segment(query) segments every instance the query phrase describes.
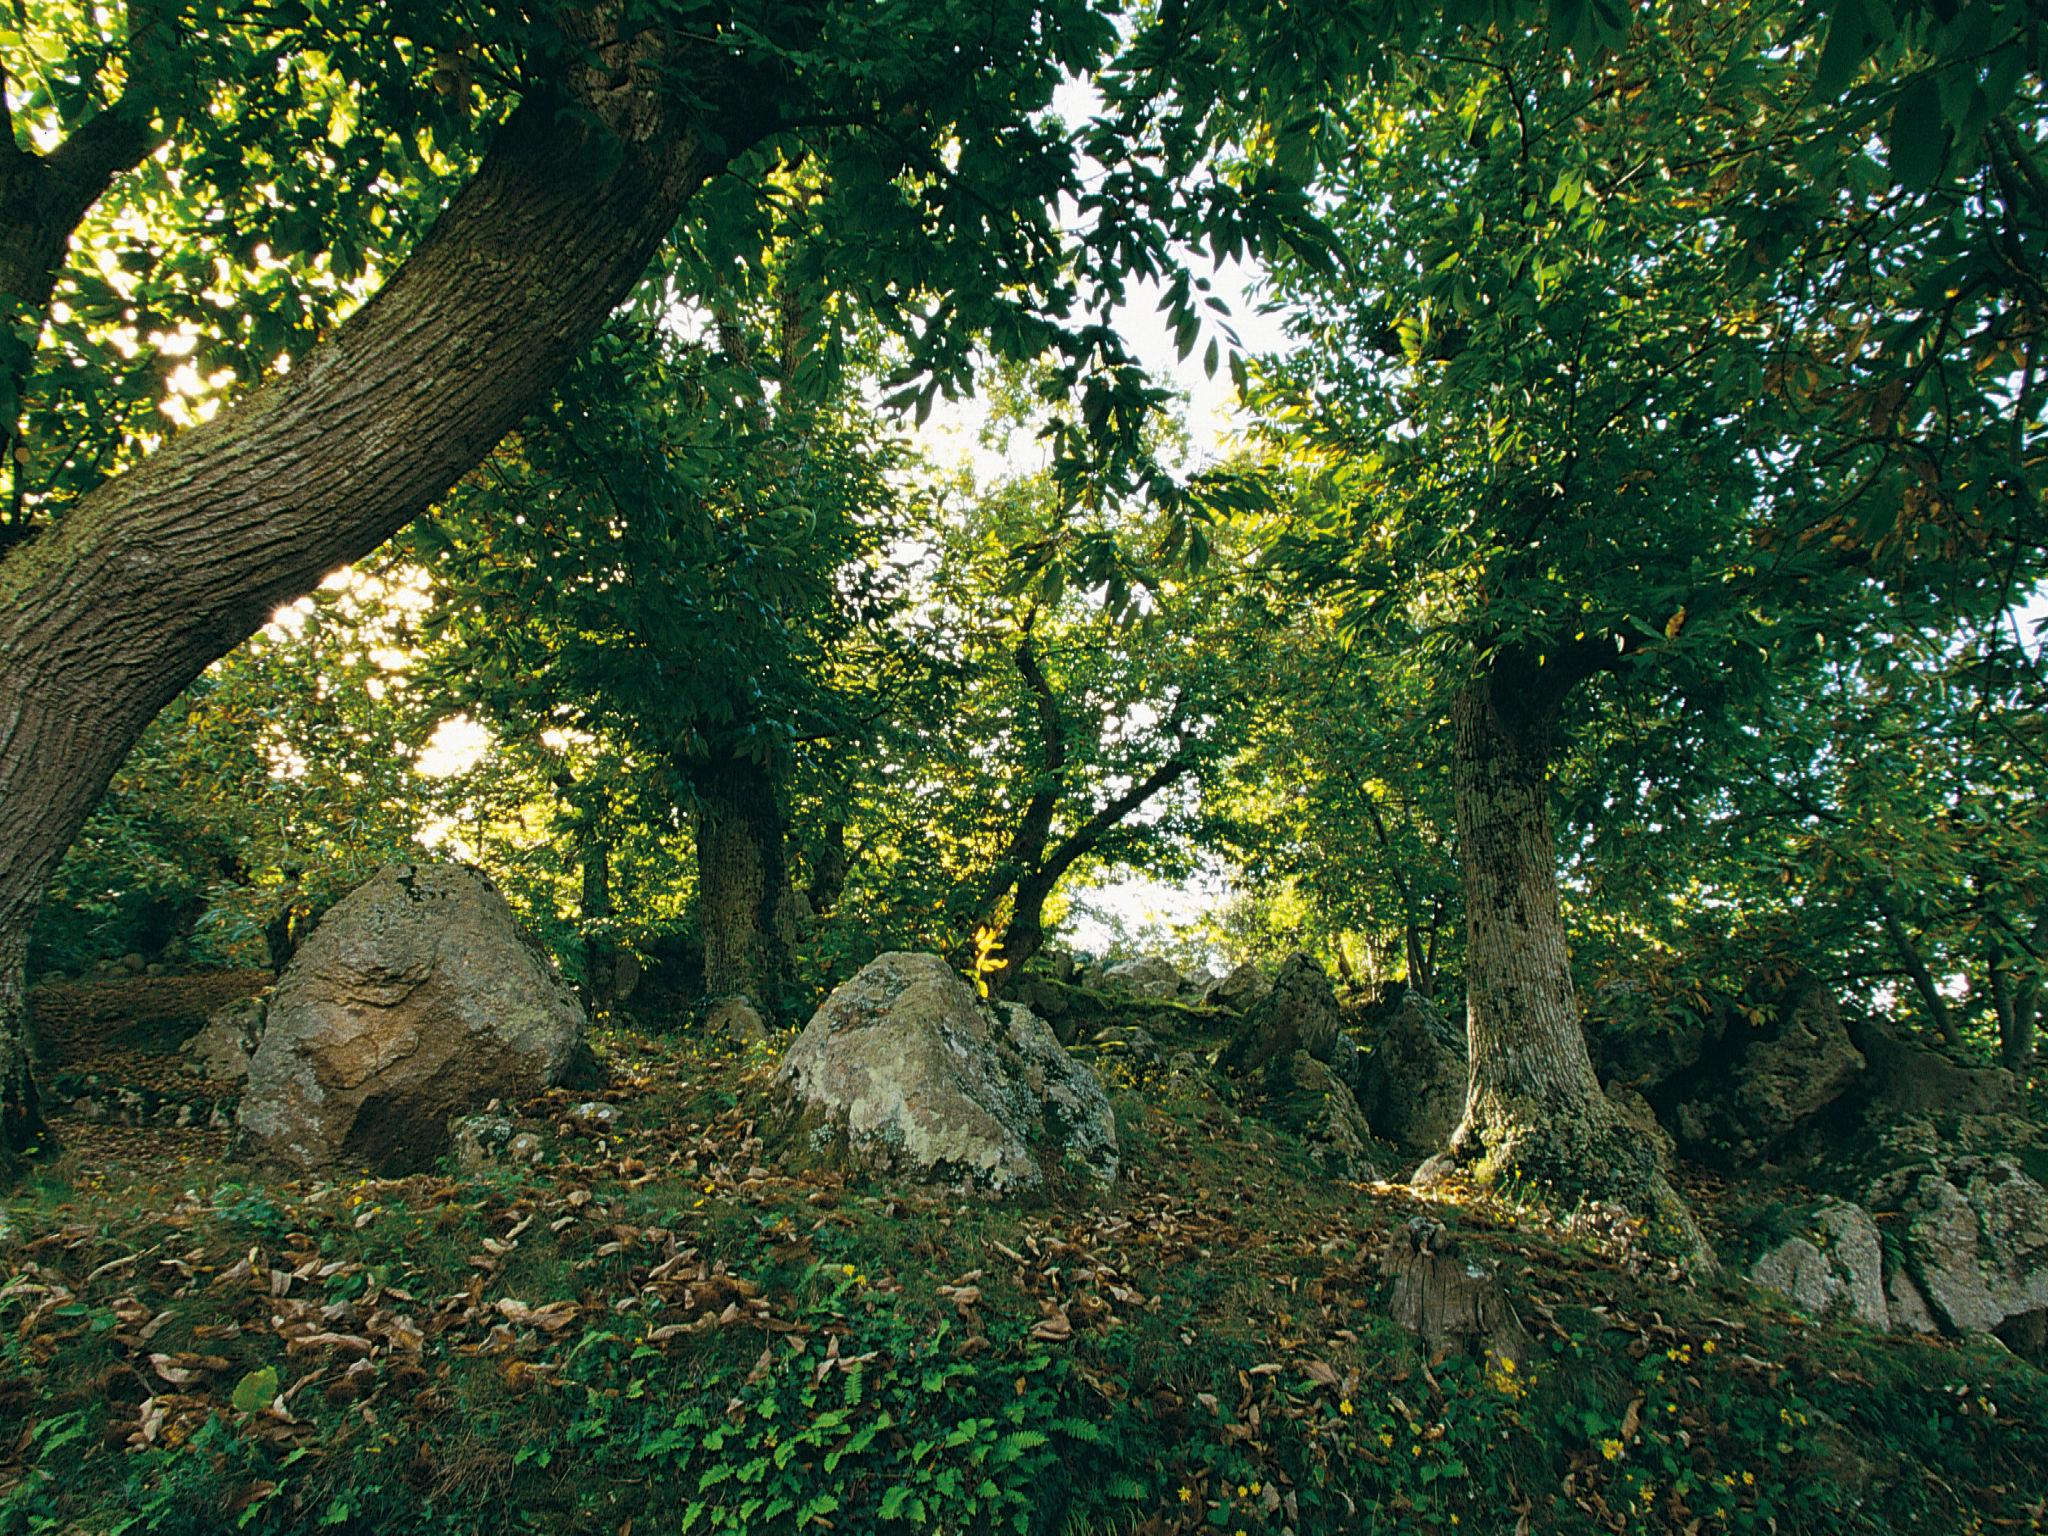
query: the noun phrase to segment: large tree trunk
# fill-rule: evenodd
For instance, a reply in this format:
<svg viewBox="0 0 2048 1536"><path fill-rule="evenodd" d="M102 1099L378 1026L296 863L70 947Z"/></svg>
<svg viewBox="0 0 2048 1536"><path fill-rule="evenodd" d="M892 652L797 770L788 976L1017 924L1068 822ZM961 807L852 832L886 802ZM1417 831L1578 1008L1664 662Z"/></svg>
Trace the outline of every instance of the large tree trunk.
<svg viewBox="0 0 2048 1536"><path fill-rule="evenodd" d="M705 996L745 995L767 1014L779 1009L788 999L793 922L786 860L784 823L773 774L768 765L737 757L693 767L691 778L699 801L697 832L699 880L698 915L705 956Z"/></svg>
<svg viewBox="0 0 2048 1536"><path fill-rule="evenodd" d="M1671 1201L1647 1138L1623 1124L1600 1089L1582 1033L1558 898L1557 859L1547 780L1556 702L1518 670L1467 685L1453 704L1453 777L1466 906L1469 1075L1466 1115L1451 1139L1450 1160L1433 1160L1417 1178L1435 1178L1453 1165L1466 1164L1478 1179L1569 1206L1583 1199L1612 1199L1644 1213Z"/></svg>
<svg viewBox="0 0 2048 1536"><path fill-rule="evenodd" d="M383 290L328 341L210 424L192 430L66 510L53 525L0 560L0 968L0 1061L20 1060L22 939L47 876L143 729L197 674L333 568L369 553L470 469L538 400L641 275L686 202L726 159L767 127L735 119L707 125L677 75L704 63L668 33L639 29L626 40L594 35L562 92L533 96L504 125L478 173ZM22 1071L10 1065L0 1127L16 1149L41 1135ZM773 110L764 83L702 77L702 90Z"/></svg>

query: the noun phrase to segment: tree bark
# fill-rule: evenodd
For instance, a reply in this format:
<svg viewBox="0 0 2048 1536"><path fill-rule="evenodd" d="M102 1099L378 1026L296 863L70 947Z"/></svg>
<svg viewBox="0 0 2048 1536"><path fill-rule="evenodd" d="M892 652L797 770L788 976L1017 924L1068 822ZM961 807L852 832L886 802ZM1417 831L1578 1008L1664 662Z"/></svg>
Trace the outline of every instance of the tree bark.
<svg viewBox="0 0 2048 1536"><path fill-rule="evenodd" d="M40 1114L38 1093L30 1066L24 965L28 927L24 924L15 930L0 929L0 1020L10 1026L0 1031L0 1175L11 1175L16 1158L39 1151L48 1134Z"/></svg>
<svg viewBox="0 0 2048 1536"><path fill-rule="evenodd" d="M688 200L732 154L767 130L774 92L661 32L601 33L586 14L572 20L591 29L560 90L534 94L506 122L479 170L414 254L361 311L284 375L75 503L48 529L0 559L0 964L20 965L21 940L49 872L152 717L206 667L335 567L367 554L446 490L531 409L641 275ZM40 1136L31 1096L17 1086L0 1122L17 1148ZM20 1040L19 977L0 986L0 1042ZM726 95L750 112L708 121L698 100ZM676 73L697 74L697 92L684 91Z"/></svg>
<svg viewBox="0 0 2048 1536"><path fill-rule="evenodd" d="M614 946L596 931L614 916L609 850L602 823L606 802L602 789L588 793L588 802L576 808L574 835L580 874L579 912L586 1012L593 1014L610 1008L614 1001Z"/></svg>
<svg viewBox="0 0 2048 1536"><path fill-rule="evenodd" d="M1582 1031L1558 897L1557 860L1548 784L1554 720L1565 686L1509 664L1462 689L1453 706L1453 780L1467 919L1468 1097L1463 1121L1453 1134L1448 1159L1433 1159L1416 1177L1426 1183L1463 1164L1480 1180L1566 1207L1588 1199L1612 1200L1643 1214L1670 1214L1685 1247L1697 1247L1697 1233L1663 1180L1654 1151L1610 1106L1595 1075Z"/></svg>
<svg viewBox="0 0 2048 1536"><path fill-rule="evenodd" d="M834 819L826 823L814 857L806 895L813 913L820 916L828 915L837 905L853 867L853 860L847 845L845 821Z"/></svg>
<svg viewBox="0 0 2048 1536"><path fill-rule="evenodd" d="M793 938L783 816L771 767L745 758L733 757L691 767L691 780L699 802L697 829L699 882L698 915L705 956L705 996L744 995L766 1014L785 1004L790 988L790 950Z"/></svg>

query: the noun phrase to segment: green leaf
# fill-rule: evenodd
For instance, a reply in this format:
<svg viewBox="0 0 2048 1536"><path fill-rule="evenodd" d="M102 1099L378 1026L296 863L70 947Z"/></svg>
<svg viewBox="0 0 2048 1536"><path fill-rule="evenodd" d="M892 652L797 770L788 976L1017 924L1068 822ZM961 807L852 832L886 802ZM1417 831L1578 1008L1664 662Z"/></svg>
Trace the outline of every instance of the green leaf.
<svg viewBox="0 0 2048 1536"><path fill-rule="evenodd" d="M232 1390L231 1404L235 1411L244 1415L256 1413L271 1403L276 1396L280 1379L276 1367L266 1366L243 1375Z"/></svg>
<svg viewBox="0 0 2048 1536"><path fill-rule="evenodd" d="M1942 111L1938 87L1931 75L1923 74L1906 83L1896 99L1887 138L1888 161L1894 178L1903 186L1917 190L1930 186L1939 174L1947 156L1949 130Z"/></svg>

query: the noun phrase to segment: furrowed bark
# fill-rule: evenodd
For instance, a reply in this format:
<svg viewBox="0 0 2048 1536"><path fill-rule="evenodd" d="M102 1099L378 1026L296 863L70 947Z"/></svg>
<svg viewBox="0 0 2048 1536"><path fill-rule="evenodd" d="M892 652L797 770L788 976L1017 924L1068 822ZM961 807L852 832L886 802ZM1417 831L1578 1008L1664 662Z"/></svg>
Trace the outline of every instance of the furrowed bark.
<svg viewBox="0 0 2048 1536"><path fill-rule="evenodd" d="M1511 666L1465 686L1453 704L1453 784L1462 862L1467 929L1468 1101L1446 1158L1432 1159L1415 1177L1426 1184L1465 1164L1480 1181L1566 1208L1588 1199L1610 1200L1670 1224L1673 1245L1697 1253L1703 1246L1697 1229L1664 1179L1647 1139L1625 1124L1602 1092L1582 1032L1558 894L1557 857L1548 783L1556 711L1570 681L1528 676L1528 668Z"/></svg>
<svg viewBox="0 0 2048 1536"><path fill-rule="evenodd" d="M0 560L0 961L19 968L24 933L47 876L147 723L201 671L337 566L367 554L444 492L530 410L640 276L685 205L732 151L769 126L736 118L713 125L677 91L676 72L695 64L672 39L643 31L624 41L595 36L561 92L528 99L504 125L480 169L415 253L366 307L293 369L73 505L46 531ZM1 985L0 1061L20 1056L19 978ZM19 1090L3 1121L16 1148L41 1137L30 1096ZM766 110L762 82L698 81Z"/></svg>

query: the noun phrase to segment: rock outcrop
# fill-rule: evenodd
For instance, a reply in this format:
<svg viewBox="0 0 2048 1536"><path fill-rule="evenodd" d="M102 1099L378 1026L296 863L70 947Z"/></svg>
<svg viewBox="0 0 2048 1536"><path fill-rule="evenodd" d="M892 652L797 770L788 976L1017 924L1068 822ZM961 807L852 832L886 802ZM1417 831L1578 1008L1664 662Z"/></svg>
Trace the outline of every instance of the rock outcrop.
<svg viewBox="0 0 2048 1536"><path fill-rule="evenodd" d="M1298 953L1282 965L1266 995L1247 1012L1239 1032L1218 1055L1217 1066L1227 1075L1253 1084L1263 1100L1260 1111L1302 1139L1313 1158L1339 1178L1371 1182L1384 1176L1370 1150L1372 1132L1357 1097L1365 1058L1346 1031L1328 977L1314 957Z"/></svg>
<svg viewBox="0 0 2048 1536"><path fill-rule="evenodd" d="M210 1083L240 1086L249 1076L249 1065L263 1035L267 1010L266 996L259 994L234 1001L208 1015L205 1025L184 1043L180 1050L193 1072Z"/></svg>
<svg viewBox="0 0 2048 1536"><path fill-rule="evenodd" d="M1185 980L1178 968L1159 956L1146 955L1115 964L1101 972L1100 981L1102 987L1151 998L1172 999L1180 995L1185 985Z"/></svg>
<svg viewBox="0 0 2048 1536"><path fill-rule="evenodd" d="M1770 1160L1811 1116L1836 1102L1865 1066L1865 1059L1852 1042L1835 999L1816 982L1799 977L1772 1000L1727 1010L1716 1039L1707 1046L1694 1069L1670 1080L1650 1095L1687 1154L1722 1169L1747 1169Z"/></svg>
<svg viewBox="0 0 2048 1536"><path fill-rule="evenodd" d="M1411 992L1405 995L1382 1023L1362 1064L1359 1098L1369 1124L1378 1135L1405 1146L1441 1151L1462 1118L1467 1097L1468 1073L1464 1034L1426 1000Z"/></svg>
<svg viewBox="0 0 2048 1536"><path fill-rule="evenodd" d="M252 1060L239 1118L243 1150L258 1161L300 1172L359 1167L389 1176L428 1167L450 1147L450 1120L479 1110L492 1099L524 1099L587 1068L582 1007L545 955L520 929L504 899L480 871L448 863L387 866L328 912L295 954L272 994L263 1038Z"/></svg>
<svg viewBox="0 0 2048 1536"><path fill-rule="evenodd" d="M1825 1201L1807 1213L1806 1231L1777 1242L1758 1257L1749 1270L1750 1280L1784 1295L1816 1319L1843 1313L1868 1327L1886 1331L1892 1321L1886 1295L1881 1242L1876 1224L1862 1207L1839 1201Z"/></svg>
<svg viewBox="0 0 2048 1536"><path fill-rule="evenodd" d="M1934 1321L1948 1333L1995 1333L2022 1348L2048 1321L2048 1191L2008 1158L1966 1156L1929 1167L1902 1170L1875 1181L1868 1196L1872 1209L1895 1220L1895 1236L1903 1262L1902 1283L1909 1284ZM1901 1285L1900 1312L1910 1319L1916 1305Z"/></svg>
<svg viewBox="0 0 2048 1536"><path fill-rule="evenodd" d="M1118 1174L1118 1148L1114 1113L1093 1073L1069 1057L1043 1021L1016 1003L983 1004L968 984L937 955L884 953L830 995L791 1048L776 1076L798 1134L814 1147L861 1168L1004 1195L1040 1188L1051 1171L1107 1186Z"/></svg>
<svg viewBox="0 0 2048 1536"><path fill-rule="evenodd" d="M1329 979L1316 958L1299 952L1282 964L1265 996L1247 1012L1243 1026L1219 1056L1217 1065L1232 1075L1247 1075L1300 1050L1344 1072L1357 1048L1342 1031L1342 1020ZM1341 1038L1350 1051L1337 1044Z"/></svg>
<svg viewBox="0 0 2048 1536"><path fill-rule="evenodd" d="M1247 1011L1263 999L1272 989L1272 979L1255 963L1248 961L1237 966L1225 976L1210 983L1204 988L1200 1001L1206 1005L1226 1008L1241 1013Z"/></svg>

